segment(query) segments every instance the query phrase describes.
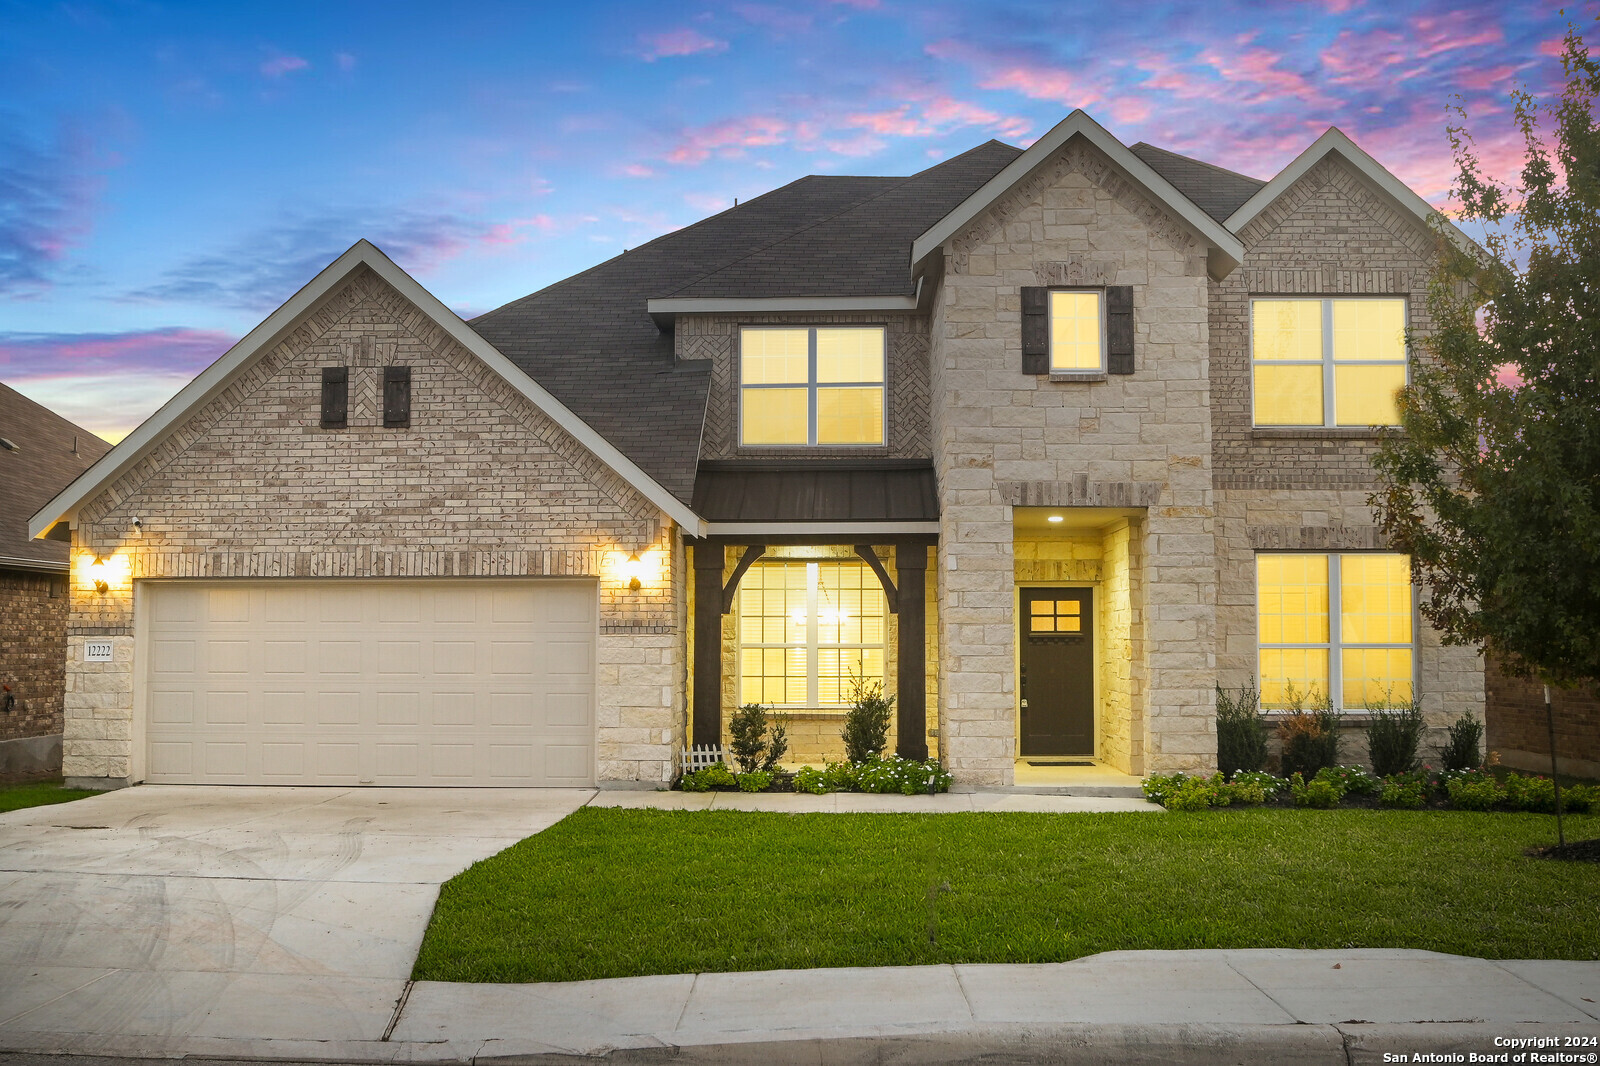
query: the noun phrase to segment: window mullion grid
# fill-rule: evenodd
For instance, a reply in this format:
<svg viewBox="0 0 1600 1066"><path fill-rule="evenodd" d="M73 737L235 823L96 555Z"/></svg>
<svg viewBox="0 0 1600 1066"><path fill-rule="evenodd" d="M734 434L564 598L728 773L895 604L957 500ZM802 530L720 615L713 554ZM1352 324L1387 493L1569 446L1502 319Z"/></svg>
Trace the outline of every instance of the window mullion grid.
<svg viewBox="0 0 1600 1066"><path fill-rule="evenodd" d="M1333 299L1326 298L1321 301L1323 370L1324 426L1337 426L1333 342Z"/></svg>
<svg viewBox="0 0 1600 1066"><path fill-rule="evenodd" d="M818 442L818 330L813 327L808 330L808 443L815 446Z"/></svg>
<svg viewBox="0 0 1600 1066"><path fill-rule="evenodd" d="M819 634L818 605L819 566L815 563L807 563L807 595L806 662L807 706L814 708L819 705Z"/></svg>
<svg viewBox="0 0 1600 1066"><path fill-rule="evenodd" d="M1329 587L1329 673L1330 697L1335 708L1343 709L1342 664L1342 581L1341 554L1330 552L1328 557Z"/></svg>

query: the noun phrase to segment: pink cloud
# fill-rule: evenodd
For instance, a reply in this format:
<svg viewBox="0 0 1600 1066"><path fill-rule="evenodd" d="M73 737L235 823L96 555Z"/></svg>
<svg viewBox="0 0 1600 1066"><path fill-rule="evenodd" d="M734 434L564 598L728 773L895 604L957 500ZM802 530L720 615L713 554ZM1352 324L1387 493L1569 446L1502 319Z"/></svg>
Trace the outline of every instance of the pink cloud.
<svg viewBox="0 0 1600 1066"><path fill-rule="evenodd" d="M1559 57L1565 53L1565 38L1552 38L1539 43L1536 50L1538 54L1550 57Z"/></svg>
<svg viewBox="0 0 1600 1066"><path fill-rule="evenodd" d="M718 53L728 49L728 43L705 35L691 28L684 28L651 35L641 35L640 42L645 48L640 57L651 62L659 58L687 56L702 53Z"/></svg>
<svg viewBox="0 0 1600 1066"><path fill-rule="evenodd" d="M656 172L650 167L643 164L636 163L633 163L622 166L621 171L624 175L635 178L648 178L654 176Z"/></svg>
<svg viewBox="0 0 1600 1066"><path fill-rule="evenodd" d="M132 375L148 372L195 374L230 348L237 339L223 332L179 327L116 333L0 333L0 368L8 382L33 379L73 377L87 374L112 373Z"/></svg>
<svg viewBox="0 0 1600 1066"><path fill-rule="evenodd" d="M276 79L297 71L309 68L310 64L308 60L298 56L288 55L276 55L266 60L260 64L260 72L263 76Z"/></svg>
<svg viewBox="0 0 1600 1066"><path fill-rule="evenodd" d="M1213 51L1204 52L1202 59L1217 70L1225 81L1234 83L1235 90L1240 82L1260 86L1262 91L1243 97L1242 102L1251 103L1281 100L1286 95L1306 102L1331 103L1323 93L1302 75L1281 65L1287 57L1264 48L1250 48L1232 56L1223 55Z"/></svg>
<svg viewBox="0 0 1600 1066"><path fill-rule="evenodd" d="M716 155L723 158L737 158L748 148L783 144L794 127L788 120L768 115L752 115L732 118L681 132L678 144L667 153L666 160L680 164L698 164Z"/></svg>
<svg viewBox="0 0 1600 1066"><path fill-rule="evenodd" d="M1491 24L1473 32L1461 33L1461 27L1473 16L1466 12L1456 11L1438 17L1423 15L1412 18L1412 46L1419 58L1427 58L1447 51L1501 43L1505 37L1499 26Z"/></svg>

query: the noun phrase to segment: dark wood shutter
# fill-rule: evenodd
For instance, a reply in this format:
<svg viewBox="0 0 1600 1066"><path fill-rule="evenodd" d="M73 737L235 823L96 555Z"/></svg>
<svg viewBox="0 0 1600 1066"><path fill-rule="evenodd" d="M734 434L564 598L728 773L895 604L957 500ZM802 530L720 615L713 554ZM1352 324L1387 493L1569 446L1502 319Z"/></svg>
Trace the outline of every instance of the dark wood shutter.
<svg viewBox="0 0 1600 1066"><path fill-rule="evenodd" d="M1043 375L1049 373L1048 289L1044 287L1026 286L1021 289L1021 316L1022 372L1026 374Z"/></svg>
<svg viewBox="0 0 1600 1066"><path fill-rule="evenodd" d="M322 367L321 415L321 427L326 428L346 428L348 413L348 367Z"/></svg>
<svg viewBox="0 0 1600 1066"><path fill-rule="evenodd" d="M411 398L411 368L404 366L390 366L384 368L383 381L383 423L385 427L408 427L410 420Z"/></svg>
<svg viewBox="0 0 1600 1066"><path fill-rule="evenodd" d="M1131 286L1108 286L1106 290L1107 344L1108 374L1132 375L1135 369L1134 354L1133 299Z"/></svg>

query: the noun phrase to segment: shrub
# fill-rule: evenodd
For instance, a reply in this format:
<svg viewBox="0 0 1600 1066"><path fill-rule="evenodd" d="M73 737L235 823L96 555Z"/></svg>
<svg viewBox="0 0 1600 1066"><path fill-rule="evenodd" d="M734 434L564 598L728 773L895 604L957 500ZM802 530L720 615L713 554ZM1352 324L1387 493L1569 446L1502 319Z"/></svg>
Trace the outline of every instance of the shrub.
<svg viewBox="0 0 1600 1066"><path fill-rule="evenodd" d="M951 775L935 761L920 762L896 756L869 760L854 766L854 784L859 791L878 794L897 793L908 795L929 794L947 791L951 782Z"/></svg>
<svg viewBox="0 0 1600 1066"><path fill-rule="evenodd" d="M1366 727L1366 732L1373 771L1380 778L1406 772L1416 768L1417 752L1424 726L1420 704L1415 698L1405 703L1391 703L1387 700L1366 705L1371 717Z"/></svg>
<svg viewBox="0 0 1600 1066"><path fill-rule="evenodd" d="M1540 776L1529 776L1509 774L1504 782L1505 802L1512 809L1553 813L1555 809L1555 788L1553 779ZM1570 807L1571 789L1564 789L1563 807Z"/></svg>
<svg viewBox="0 0 1600 1066"><path fill-rule="evenodd" d="M1142 790L1148 800L1165 806L1167 797L1178 790L1188 780L1188 776L1180 771L1170 775L1151 774L1142 783Z"/></svg>
<svg viewBox="0 0 1600 1066"><path fill-rule="evenodd" d="M1260 789L1263 795L1263 803L1266 798L1270 798L1288 788L1288 782L1284 779L1263 771L1252 772L1247 771L1234 774L1232 784L1236 786L1248 786Z"/></svg>
<svg viewBox="0 0 1600 1066"><path fill-rule="evenodd" d="M881 683L864 684L859 678L854 684L851 696L852 706L846 716L841 736L844 742L848 761L852 763L864 763L880 754L886 746L889 725L895 697L884 695Z"/></svg>
<svg viewBox="0 0 1600 1066"><path fill-rule="evenodd" d="M1278 724L1278 735L1282 744L1281 767L1283 776L1292 777L1296 772L1313 777L1320 769L1337 765L1340 717L1332 705L1331 698L1302 694L1290 687L1288 694L1288 708L1291 713ZM1309 711L1305 705L1309 698L1313 702Z"/></svg>
<svg viewBox="0 0 1600 1066"><path fill-rule="evenodd" d="M738 785L736 777L723 763L719 762L697 771L683 774L680 780L680 787L683 791L694 792L704 792L713 787L734 787Z"/></svg>
<svg viewBox="0 0 1600 1066"><path fill-rule="evenodd" d="M818 795L834 791L830 786L825 772L809 765L800 768L794 775L793 783L794 791Z"/></svg>
<svg viewBox="0 0 1600 1066"><path fill-rule="evenodd" d="M1260 805L1266 801L1269 792L1261 784L1248 781L1241 781L1237 779L1221 787L1231 802L1243 805Z"/></svg>
<svg viewBox="0 0 1600 1066"><path fill-rule="evenodd" d="M1464 712L1456 721L1449 726L1447 743L1439 751L1444 771L1473 769L1481 765L1479 746L1483 732L1483 722Z"/></svg>
<svg viewBox="0 0 1600 1066"><path fill-rule="evenodd" d="M1338 786L1342 798L1344 794L1375 795L1381 790L1382 784L1381 780L1361 766L1335 766L1317 771L1316 780L1329 780Z"/></svg>
<svg viewBox="0 0 1600 1066"><path fill-rule="evenodd" d="M1235 694L1216 686L1216 703L1219 770L1230 780L1239 772L1263 771L1267 758L1267 727L1259 706L1259 695L1252 680Z"/></svg>
<svg viewBox="0 0 1600 1066"><path fill-rule="evenodd" d="M1191 778L1185 780L1175 789L1166 795L1164 805L1170 811L1181 812L1205 810L1213 804L1214 790L1210 782L1202 778Z"/></svg>
<svg viewBox="0 0 1600 1066"><path fill-rule="evenodd" d="M1600 806L1600 785L1588 785L1577 784L1562 787L1562 805L1564 811L1574 813L1588 813Z"/></svg>
<svg viewBox="0 0 1600 1066"><path fill-rule="evenodd" d="M765 791L771 784L774 775L770 772L755 770L739 774L736 779L739 790L743 792L754 793Z"/></svg>
<svg viewBox="0 0 1600 1066"><path fill-rule="evenodd" d="M1289 776L1291 797L1296 806L1310 807L1325 809L1336 807L1342 797L1342 792L1338 784L1332 779L1319 774L1308 783L1304 779L1302 773L1296 772Z"/></svg>
<svg viewBox="0 0 1600 1066"><path fill-rule="evenodd" d="M1391 775L1384 779L1379 798L1380 806L1407 809L1420 809L1424 804L1429 786L1427 774L1422 771L1412 771L1404 773Z"/></svg>
<svg viewBox="0 0 1600 1066"><path fill-rule="evenodd" d="M779 716L769 716L765 708L756 702L741 706L729 723L730 745L735 761L742 772L771 771L787 750L786 720Z"/></svg>
<svg viewBox="0 0 1600 1066"><path fill-rule="evenodd" d="M1505 798L1505 792L1490 773L1469 772L1450 777L1446 782L1446 791L1452 805L1465 810L1488 811Z"/></svg>

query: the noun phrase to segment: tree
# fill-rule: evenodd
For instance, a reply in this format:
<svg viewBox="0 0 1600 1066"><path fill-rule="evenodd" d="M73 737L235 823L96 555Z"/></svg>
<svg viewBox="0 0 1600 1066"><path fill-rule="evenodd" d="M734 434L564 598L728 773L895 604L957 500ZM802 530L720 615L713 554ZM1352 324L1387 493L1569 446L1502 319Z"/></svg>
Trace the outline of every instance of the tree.
<svg viewBox="0 0 1600 1066"><path fill-rule="evenodd" d="M1483 175L1462 111L1448 131L1459 173L1452 191L1463 219L1483 224L1488 233L1482 249L1463 248L1446 240L1425 302L1432 328L1412 340L1425 353L1401 397L1401 431L1383 434L1375 460L1382 488L1369 501L1391 543L1411 556L1415 576L1429 591L1421 610L1451 644L1482 644L1500 655L1512 672L1564 687L1600 679L1600 135L1592 111L1600 76L1576 29L1569 27L1562 61L1567 83L1558 106L1544 107L1525 90L1512 94L1526 155L1519 186L1504 187ZM1548 144L1540 129L1542 116L1553 121Z"/></svg>

